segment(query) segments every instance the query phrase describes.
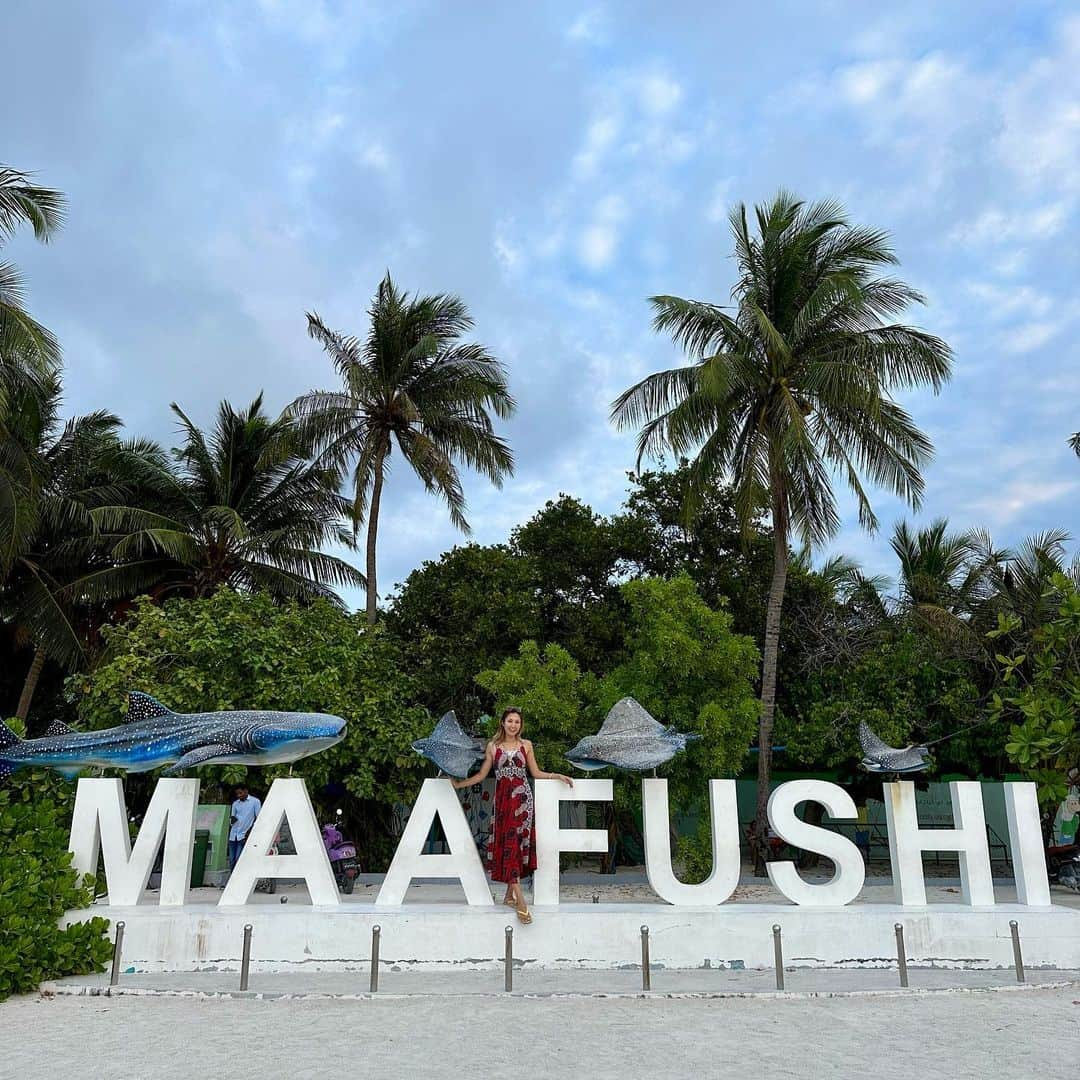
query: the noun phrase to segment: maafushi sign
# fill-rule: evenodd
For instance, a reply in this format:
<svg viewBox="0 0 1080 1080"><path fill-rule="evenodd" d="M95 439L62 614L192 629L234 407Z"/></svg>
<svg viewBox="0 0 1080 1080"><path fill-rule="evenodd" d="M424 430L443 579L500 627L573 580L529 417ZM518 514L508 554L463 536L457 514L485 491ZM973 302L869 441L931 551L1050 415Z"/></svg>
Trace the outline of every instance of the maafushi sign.
<svg viewBox="0 0 1080 1080"><path fill-rule="evenodd" d="M164 847L159 905L183 905L187 900L199 790L198 779L159 779L134 846L131 842L122 785L120 779L81 779L78 785L70 838L74 866L82 873L95 873L102 856L111 906L138 904L159 851ZM899 905L920 906L927 903L921 858L924 850L958 854L964 904L985 908L995 905L981 783L961 781L950 784L954 828L921 828L918 822L912 782L883 783L895 899ZM218 905L224 908L246 905L259 878L304 879L314 905L335 906L341 902L306 786L302 779L275 779ZM493 906L492 896L469 826L449 779L425 780L376 900L377 906L399 907L414 877L458 879L470 906ZM800 819L795 811L802 803L820 803L833 820L855 820L857 811L851 796L838 785L818 780L799 780L779 785L771 794L767 811L773 831L793 846L825 856L836 866L832 879L822 883L805 881L791 861L775 861L766 866L773 885L790 901L801 906L842 906L852 903L862 889L866 869L859 849L843 835ZM709 780L713 870L701 884L682 884L672 870L667 780L651 778L642 781L646 868L651 886L661 899L675 906L718 906L729 899L738 883L740 868L739 831L734 780ZM558 804L564 801L610 802L614 793L609 779L577 780L572 789L557 780L535 781L537 861L533 895L537 905L559 904L559 861L561 852L604 853L608 849L605 830L561 828ZM1051 905L1034 783L1005 783L1003 787L1018 903L1035 908ZM447 854L425 854L423 850L430 828L438 819L447 840ZM270 849L283 822L289 825L297 854L272 855Z"/></svg>

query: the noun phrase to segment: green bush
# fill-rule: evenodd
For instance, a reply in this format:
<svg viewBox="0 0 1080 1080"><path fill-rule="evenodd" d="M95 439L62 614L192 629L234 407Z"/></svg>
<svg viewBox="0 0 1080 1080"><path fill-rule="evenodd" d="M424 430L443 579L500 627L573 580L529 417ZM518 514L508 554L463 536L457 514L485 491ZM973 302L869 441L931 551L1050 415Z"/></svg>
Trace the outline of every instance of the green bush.
<svg viewBox="0 0 1080 1080"><path fill-rule="evenodd" d="M68 849L68 830L74 789L50 773L18 773L11 783L0 790L0 1001L12 994L32 991L48 979L103 970L112 949L106 935L110 923L98 915L60 930L57 922L66 910L86 907L93 899L92 877L79 882Z"/></svg>

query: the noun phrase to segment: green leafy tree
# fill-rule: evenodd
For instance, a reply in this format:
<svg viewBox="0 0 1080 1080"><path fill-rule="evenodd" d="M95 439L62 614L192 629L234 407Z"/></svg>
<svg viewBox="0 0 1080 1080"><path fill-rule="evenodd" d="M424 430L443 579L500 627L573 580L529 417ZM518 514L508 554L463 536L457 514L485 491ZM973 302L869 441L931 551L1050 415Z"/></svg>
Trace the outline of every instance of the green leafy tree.
<svg viewBox="0 0 1080 1080"><path fill-rule="evenodd" d="M61 929L58 923L65 912L86 907L94 900L93 878L81 880L71 864L72 856L68 849L68 828L73 802L73 789L47 770L16 774L0 791L0 1001L13 994L33 992L45 980L102 971L112 949L106 935L108 920L95 915Z"/></svg>
<svg viewBox="0 0 1080 1080"><path fill-rule="evenodd" d="M792 695L791 704L777 717L776 742L786 746L788 764L808 768L849 767L853 773L861 756L857 735L859 722L864 720L887 744L899 746L930 741L957 734L934 751L937 771L958 770L975 774L983 764L990 773L999 757L1000 741L986 726L965 730L986 718L979 683L979 667L963 659L943 653L935 639L925 633L925 628L898 617L879 627L876 637L851 657L838 656L807 675L798 695Z"/></svg>
<svg viewBox="0 0 1080 1080"><path fill-rule="evenodd" d="M540 607L542 640L563 645L585 669L595 672L605 671L620 653L626 609L617 584L625 564L619 532L611 522L577 499L564 495L548 503L527 522L513 531L510 547L531 562L535 577L535 588Z"/></svg>
<svg viewBox="0 0 1080 1080"><path fill-rule="evenodd" d="M534 640L521 643L517 656L506 659L499 668L480 672L476 677L478 683L493 695L495 716L511 705L522 709L527 735L534 743L545 768L558 769L557 762L585 735L596 718L596 679L590 672L583 673L573 656L558 644L548 644L541 648Z"/></svg>
<svg viewBox="0 0 1080 1080"><path fill-rule="evenodd" d="M350 505L339 495L340 471L313 460L314 444L297 421L284 415L274 419L263 413L261 395L239 413L226 401L220 405L214 429L204 434L176 404L172 406L186 440L172 455L176 464L160 451L150 457L140 479L147 497L141 505L107 505L94 510L93 520L113 541L112 556L119 565L114 571L104 570L92 580L101 596L115 588L117 576L127 581L136 573L157 598L171 593L205 598L221 587L264 591L278 598L336 598L335 587L363 585L364 577L346 561L322 550L333 542L354 549L353 533L343 525Z"/></svg>
<svg viewBox="0 0 1080 1080"><path fill-rule="evenodd" d="M703 796L703 779L736 775L745 758L757 724L758 710L753 681L761 658L752 638L732 632L732 617L725 611L712 609L703 601L688 574L681 574L671 580L643 579L628 582L621 588L629 610L625 659L599 683L598 703L604 714L621 697L632 696L661 722L702 737L664 769L671 776L673 801L683 806Z"/></svg>
<svg viewBox="0 0 1080 1080"><path fill-rule="evenodd" d="M1070 577L1058 573L1051 582L1060 599L1047 621L1031 633L1027 652L997 654L1002 684L991 700L991 715L1011 723L1005 751L1026 775L1039 783L1040 801L1052 807L1066 796L1070 775L1080 768L1080 728L1076 719L1080 703L1080 590ZM997 629L990 633L991 639L1001 639L1017 631L1018 617L1001 615Z"/></svg>
<svg viewBox="0 0 1080 1080"><path fill-rule="evenodd" d="M888 320L922 298L912 287L879 272L897 261L885 232L850 225L837 202L806 204L781 191L771 203L757 207L755 233L741 204L731 214L738 274L731 313L714 304L668 296L653 297L655 330L669 333L694 361L690 366L652 374L616 398L612 417L620 427L639 426L639 457L669 448L677 455L694 455L691 470L692 497L729 478L740 522L749 525L762 508L768 508L774 543L773 573L767 603L762 672L756 836L765 837L782 609L789 561L789 537L798 532L807 543L820 544L840 527L831 474L838 470L856 497L861 525L871 529L877 525L862 477L888 488L917 507L923 487L921 468L932 452L929 440L892 396L896 390L929 384L936 392L950 375L950 351L938 337ZM754 852L757 872L764 872L764 839Z"/></svg>
<svg viewBox="0 0 1080 1080"><path fill-rule="evenodd" d="M506 420L516 407L507 387L504 368L483 346L459 340L474 325L462 300L450 295L411 296L397 288L388 274L381 281L370 311L368 335L364 342L328 328L316 313L308 313L308 331L330 356L344 386L338 391L313 391L299 398L291 408L322 446L325 459L335 467L351 464L354 491L351 513L355 532L367 520L367 618L370 625L376 621L376 544L382 492L394 445L428 491L438 493L446 502L454 525L467 533L466 503L458 467L465 465L484 474L497 488L513 470L513 456L507 443L493 431L492 414Z"/></svg>
<svg viewBox="0 0 1080 1080"><path fill-rule="evenodd" d="M411 801L424 770L423 760L411 750L411 742L429 732L427 711L412 704L412 685L399 665L395 647L381 630L369 630L362 615L349 615L327 600L274 602L266 593L242 594L224 588L206 599L170 599L162 607L142 599L122 624L105 629L106 659L92 674L72 677L67 685L84 724L93 729L120 723L128 691L139 688L178 712L248 708L329 712L348 721L347 737L336 746L288 766L263 767L251 774L251 783L268 786L275 777L288 774L306 777L314 799L328 806L337 800L334 790L344 788L346 821L361 844L365 867L385 861L390 853L394 804ZM250 771L243 766L215 766L202 771L212 781L235 783ZM128 777L129 791L139 778Z"/></svg>
<svg viewBox="0 0 1080 1080"><path fill-rule="evenodd" d="M453 708L464 722L493 707L492 698L475 683L476 672L495 667L516 653L521 642L541 637L540 605L533 562L502 545L483 546L468 543L443 554L438 560L426 562L410 574L387 609L385 626L399 643L405 665L415 679L419 701L437 715Z"/></svg>

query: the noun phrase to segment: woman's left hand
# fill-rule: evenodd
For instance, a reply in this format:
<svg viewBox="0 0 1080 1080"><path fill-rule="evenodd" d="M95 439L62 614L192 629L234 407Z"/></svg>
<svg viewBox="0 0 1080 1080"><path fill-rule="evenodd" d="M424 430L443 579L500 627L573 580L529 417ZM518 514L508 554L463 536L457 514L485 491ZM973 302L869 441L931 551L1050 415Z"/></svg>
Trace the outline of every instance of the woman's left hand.
<svg viewBox="0 0 1080 1080"><path fill-rule="evenodd" d="M560 780L568 786L573 788L573 781L570 777L560 774L555 774L555 778Z"/></svg>

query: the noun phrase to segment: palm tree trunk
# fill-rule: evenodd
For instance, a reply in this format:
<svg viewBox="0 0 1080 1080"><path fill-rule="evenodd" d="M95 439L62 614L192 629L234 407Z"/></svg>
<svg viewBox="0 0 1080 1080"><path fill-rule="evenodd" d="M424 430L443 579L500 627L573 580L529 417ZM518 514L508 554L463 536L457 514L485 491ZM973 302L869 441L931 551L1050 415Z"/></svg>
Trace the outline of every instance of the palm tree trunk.
<svg viewBox="0 0 1080 1080"><path fill-rule="evenodd" d="M35 650L31 665L26 676L16 712L16 717L25 723L38 682L45 663L46 657L45 650L38 646Z"/></svg>
<svg viewBox="0 0 1080 1080"><path fill-rule="evenodd" d="M760 713L757 794L753 850L754 870L755 876L764 876L766 856L768 851L768 822L767 809L771 773L772 737L775 707L781 612L788 568L787 513L781 487L774 483L773 511L774 569L768 598L764 641Z"/></svg>
<svg viewBox="0 0 1080 1080"><path fill-rule="evenodd" d="M375 624L377 613L376 560L376 549L379 511L384 474L385 449L381 449L377 454L368 522L366 561L367 591L366 600L367 623L370 627Z"/></svg>

